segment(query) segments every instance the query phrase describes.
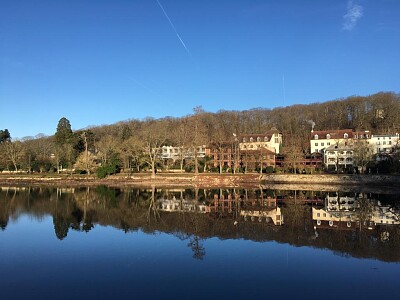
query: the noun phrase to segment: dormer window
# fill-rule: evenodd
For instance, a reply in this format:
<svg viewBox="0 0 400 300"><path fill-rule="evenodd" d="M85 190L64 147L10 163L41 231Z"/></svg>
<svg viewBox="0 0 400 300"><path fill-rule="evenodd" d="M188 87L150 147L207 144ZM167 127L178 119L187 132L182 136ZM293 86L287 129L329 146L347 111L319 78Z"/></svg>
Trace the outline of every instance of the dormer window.
<svg viewBox="0 0 400 300"><path fill-rule="evenodd" d="M314 139L318 140L316 139L318 139L318 135L316 134L314 137Z"/></svg>
<svg viewBox="0 0 400 300"><path fill-rule="evenodd" d="M348 134L346 133L344 133L344 138L347 139L348 138Z"/></svg>
<svg viewBox="0 0 400 300"><path fill-rule="evenodd" d="M257 142L260 142L261 141L260 137L257 137Z"/></svg>
<svg viewBox="0 0 400 300"><path fill-rule="evenodd" d="M264 142L267 142L268 140L268 138L266 137L264 137Z"/></svg>
<svg viewBox="0 0 400 300"><path fill-rule="evenodd" d="M246 142L246 138L243 138L243 142L245 143Z"/></svg>
<svg viewBox="0 0 400 300"><path fill-rule="evenodd" d="M253 137L250 137L250 142L253 142Z"/></svg>
<svg viewBox="0 0 400 300"><path fill-rule="evenodd" d="M331 138L330 134L327 134L326 138L329 139Z"/></svg>

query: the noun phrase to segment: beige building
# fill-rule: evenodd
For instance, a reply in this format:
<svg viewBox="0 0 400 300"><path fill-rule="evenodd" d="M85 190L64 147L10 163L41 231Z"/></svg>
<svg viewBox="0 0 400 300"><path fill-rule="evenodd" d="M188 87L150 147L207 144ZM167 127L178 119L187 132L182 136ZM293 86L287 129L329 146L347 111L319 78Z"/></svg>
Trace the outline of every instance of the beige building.
<svg viewBox="0 0 400 300"><path fill-rule="evenodd" d="M280 226L284 224L283 216L280 207L276 207L276 208L269 210L242 210L241 209L240 214L244 219L244 221L248 221L248 220L267 223L271 222L275 225Z"/></svg>
<svg viewBox="0 0 400 300"><path fill-rule="evenodd" d="M244 134L239 137L239 147L240 151L245 151L258 150L264 148L275 153L279 153L282 145L282 134L274 127L270 130L263 134Z"/></svg>

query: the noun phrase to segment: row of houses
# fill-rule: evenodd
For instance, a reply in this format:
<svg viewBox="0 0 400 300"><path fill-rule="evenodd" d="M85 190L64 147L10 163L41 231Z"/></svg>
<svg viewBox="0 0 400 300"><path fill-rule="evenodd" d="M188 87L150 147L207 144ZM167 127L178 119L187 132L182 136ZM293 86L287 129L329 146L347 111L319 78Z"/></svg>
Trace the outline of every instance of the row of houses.
<svg viewBox="0 0 400 300"><path fill-rule="evenodd" d="M326 168L335 170L353 168L357 164L359 166L375 157L376 160L381 160L387 158L389 154L395 151L399 146L399 133L394 134L376 135L367 130L363 131L354 131L351 129L345 129L343 130L335 130L311 131L310 142L310 147L311 153L322 155L324 164Z"/></svg>
<svg viewBox="0 0 400 300"><path fill-rule="evenodd" d="M336 170L340 169L353 168L355 164L355 158L362 154L365 159L374 155L379 159L392 152L399 146L399 134L374 135L369 131L355 131L351 129L312 131L309 140L310 150L308 154L302 153L296 157L289 159L288 154L284 155L282 151L283 139L282 133L274 127L262 134L245 134L238 136L234 135L234 141L215 142L197 147L196 151L198 159L207 157L210 161L211 166L225 170L260 171L269 167L273 169L277 167L294 167L315 168L319 166ZM183 148L170 146L163 146L160 150L159 159L166 160L173 160L194 158L193 150L183 150Z"/></svg>
<svg viewBox="0 0 400 300"><path fill-rule="evenodd" d="M312 219L315 229L322 228L353 229L366 229L371 230L382 225L388 226L400 224L400 216L399 211L391 206L382 204L379 200L369 199L365 194L342 194L334 192L329 192L324 197L308 201L303 198L302 204L312 204ZM234 196L229 193L227 196L214 194L213 199L209 199L205 202L200 202L195 199L174 198L175 196L171 199L165 198L157 200L157 207L160 211L169 212L189 212L207 214L215 214L226 217L231 217L245 221L255 221L261 223L268 223L272 225L279 226L283 225L285 219L281 207L288 199L273 197L247 199L238 195Z"/></svg>
<svg viewBox="0 0 400 300"><path fill-rule="evenodd" d="M277 155L281 152L282 146L282 135L275 127L270 130L262 134L247 134L239 136L234 135L234 141L213 142L208 145L202 145L197 147L196 154L198 158L209 158L211 166L215 168L221 168L225 170L229 169L234 170L239 168L251 171L260 170L269 166L276 167ZM158 159L166 160L170 159L174 161L182 159L189 159L195 156L193 149L184 149L181 147L168 146L166 145L160 148Z"/></svg>

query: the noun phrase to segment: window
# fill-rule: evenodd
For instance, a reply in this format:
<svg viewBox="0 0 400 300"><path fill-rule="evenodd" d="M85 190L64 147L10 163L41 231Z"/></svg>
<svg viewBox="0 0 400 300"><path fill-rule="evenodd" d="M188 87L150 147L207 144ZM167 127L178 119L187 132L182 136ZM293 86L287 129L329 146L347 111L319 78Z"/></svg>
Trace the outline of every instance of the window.
<svg viewBox="0 0 400 300"><path fill-rule="evenodd" d="M315 152L318 152L318 149L315 149Z"/></svg>
<svg viewBox="0 0 400 300"><path fill-rule="evenodd" d="M344 133L344 138L347 139L348 138L348 134L346 133Z"/></svg>
<svg viewBox="0 0 400 300"><path fill-rule="evenodd" d="M383 141L383 145L386 145L386 141Z"/></svg>
<svg viewBox="0 0 400 300"><path fill-rule="evenodd" d="M250 142L253 142L253 137L250 137Z"/></svg>
<svg viewBox="0 0 400 300"><path fill-rule="evenodd" d="M391 141L388 141L388 145L391 145Z"/></svg>
<svg viewBox="0 0 400 300"><path fill-rule="evenodd" d="M260 142L261 141L260 137L257 137L257 142Z"/></svg>
<svg viewBox="0 0 400 300"><path fill-rule="evenodd" d="M327 142L327 146L330 146L330 142Z"/></svg>
<svg viewBox="0 0 400 300"><path fill-rule="evenodd" d="M324 143L322 141L321 146L324 146Z"/></svg>
<svg viewBox="0 0 400 300"><path fill-rule="evenodd" d="M267 142L268 140L268 138L266 137L264 137L264 142Z"/></svg>
<svg viewBox="0 0 400 300"><path fill-rule="evenodd" d="M315 143L315 146L318 146L318 143Z"/></svg>
<svg viewBox="0 0 400 300"><path fill-rule="evenodd" d="M318 135L316 134L314 137L314 139L318 140L316 139L318 139Z"/></svg>
<svg viewBox="0 0 400 300"><path fill-rule="evenodd" d="M275 138L275 143L279 143L279 142L278 138Z"/></svg>
<svg viewBox="0 0 400 300"><path fill-rule="evenodd" d="M328 139L332 138L331 137L330 134L327 134L326 137Z"/></svg>

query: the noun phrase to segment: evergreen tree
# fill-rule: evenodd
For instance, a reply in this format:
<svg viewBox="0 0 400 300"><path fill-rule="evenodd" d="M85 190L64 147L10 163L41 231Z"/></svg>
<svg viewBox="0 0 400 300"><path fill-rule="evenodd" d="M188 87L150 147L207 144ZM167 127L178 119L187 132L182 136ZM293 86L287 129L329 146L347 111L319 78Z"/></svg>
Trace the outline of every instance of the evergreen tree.
<svg viewBox="0 0 400 300"><path fill-rule="evenodd" d="M68 119L64 117L62 117L59 121L57 127L57 129L55 135L56 143L59 145L68 144L72 142L73 133L71 127L70 123Z"/></svg>
<svg viewBox="0 0 400 300"><path fill-rule="evenodd" d="M8 141L12 140L11 139L11 137L9 132L8 129L3 129L5 130L0 130L0 143Z"/></svg>

